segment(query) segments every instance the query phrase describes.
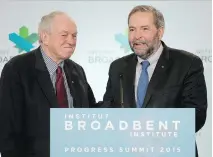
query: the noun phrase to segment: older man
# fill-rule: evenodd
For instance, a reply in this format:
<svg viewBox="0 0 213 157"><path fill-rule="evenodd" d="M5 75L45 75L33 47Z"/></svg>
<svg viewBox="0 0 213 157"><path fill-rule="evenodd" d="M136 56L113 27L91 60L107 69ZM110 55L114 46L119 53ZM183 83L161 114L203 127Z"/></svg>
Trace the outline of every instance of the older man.
<svg viewBox="0 0 213 157"><path fill-rule="evenodd" d="M39 27L40 47L28 53L14 57L4 66L0 80L0 152L2 153L2 157L49 157L50 155L50 108L84 108L95 107L95 99L92 91L87 81L83 68L79 65L69 59L75 50L77 38L77 28L75 22L66 14L62 12L53 12L41 18Z"/></svg>

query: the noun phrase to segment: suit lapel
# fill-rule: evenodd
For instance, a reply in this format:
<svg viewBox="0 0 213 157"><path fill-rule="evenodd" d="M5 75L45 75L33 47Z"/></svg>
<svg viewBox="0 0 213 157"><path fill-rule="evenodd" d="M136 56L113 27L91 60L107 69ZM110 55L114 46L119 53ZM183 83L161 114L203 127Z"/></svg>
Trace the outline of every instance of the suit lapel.
<svg viewBox="0 0 213 157"><path fill-rule="evenodd" d="M64 68L67 79L68 85L70 89L71 94L73 98L73 104L75 108L78 108L87 107L82 105L84 105L82 98L85 98L84 93L83 91L82 91L84 87L82 87L81 82L80 84L81 80L79 77L79 75L77 71L76 66L75 68L71 61L67 60L65 60ZM89 105L88 103L87 105Z"/></svg>
<svg viewBox="0 0 213 157"><path fill-rule="evenodd" d="M169 59L169 48L162 42L164 48L162 53L158 61L154 71L151 79L148 86L146 94L143 105L142 107L144 108L148 106L149 100L151 99L153 92L159 89L162 89L164 84L165 84L167 79L166 79L168 74L167 71L169 69L171 62Z"/></svg>
<svg viewBox="0 0 213 157"><path fill-rule="evenodd" d="M50 107L55 108L59 107L58 106L56 97L54 89L50 78L49 73L47 69L41 53L41 52L39 47L35 52L36 60L35 64L37 80L44 94L48 100L50 104Z"/></svg>
<svg viewBox="0 0 213 157"><path fill-rule="evenodd" d="M123 69L123 80L124 96L124 107L127 108L135 108L136 105L135 100L134 84L136 68L137 61L135 56L134 54L132 55L128 58L126 58L124 65L125 63L125 65Z"/></svg>

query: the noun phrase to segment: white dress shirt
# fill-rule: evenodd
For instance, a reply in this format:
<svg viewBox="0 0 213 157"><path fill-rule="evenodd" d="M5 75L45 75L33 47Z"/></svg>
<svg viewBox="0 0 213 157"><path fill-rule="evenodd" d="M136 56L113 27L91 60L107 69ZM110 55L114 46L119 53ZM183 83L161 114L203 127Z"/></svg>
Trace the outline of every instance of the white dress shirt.
<svg viewBox="0 0 213 157"><path fill-rule="evenodd" d="M150 56L147 60L149 61L150 65L147 69L149 77L149 82L152 76L157 63L159 59L161 54L162 54L163 48L162 44L160 44L160 46L157 51ZM139 79L142 69L142 67L141 62L145 60L141 59L143 58L137 57L138 61L136 67L135 82L135 99L137 102L137 90Z"/></svg>

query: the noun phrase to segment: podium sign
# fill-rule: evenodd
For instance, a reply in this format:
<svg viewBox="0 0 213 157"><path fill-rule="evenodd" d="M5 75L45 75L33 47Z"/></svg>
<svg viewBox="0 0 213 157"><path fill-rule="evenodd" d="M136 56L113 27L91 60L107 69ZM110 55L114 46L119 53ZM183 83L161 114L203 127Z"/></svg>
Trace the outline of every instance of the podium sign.
<svg viewBox="0 0 213 157"><path fill-rule="evenodd" d="M128 108L112 109L81 109L77 108L65 109L59 109L53 108L51 111L51 130L50 149L51 157L195 157L195 109L149 109Z"/></svg>

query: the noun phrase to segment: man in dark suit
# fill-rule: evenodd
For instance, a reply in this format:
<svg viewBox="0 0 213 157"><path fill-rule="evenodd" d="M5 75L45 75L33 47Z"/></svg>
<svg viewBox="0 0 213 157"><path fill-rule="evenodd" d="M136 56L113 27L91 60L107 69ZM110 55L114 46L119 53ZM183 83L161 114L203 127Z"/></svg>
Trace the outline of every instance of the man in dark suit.
<svg viewBox="0 0 213 157"><path fill-rule="evenodd" d="M206 120L207 100L207 94L205 81L203 71L203 65L201 59L194 55L185 51L171 48L166 46L166 44L161 40L164 30L164 19L161 12L150 6L137 6L130 12L128 20L129 30L129 43L131 48L134 53L116 60L110 65L109 76L106 91L103 100L112 102L110 107L120 108L118 107L131 108L195 108L196 112L196 132L202 128Z"/></svg>
<svg viewBox="0 0 213 157"><path fill-rule="evenodd" d="M0 82L0 152L2 153L2 157L50 157L50 108L86 108L95 107L96 102L92 91L87 81L83 68L79 65L69 59L76 47L77 29L74 21L63 12L53 12L42 18L39 27L40 47L28 53L14 57L4 67L1 75Z"/></svg>

